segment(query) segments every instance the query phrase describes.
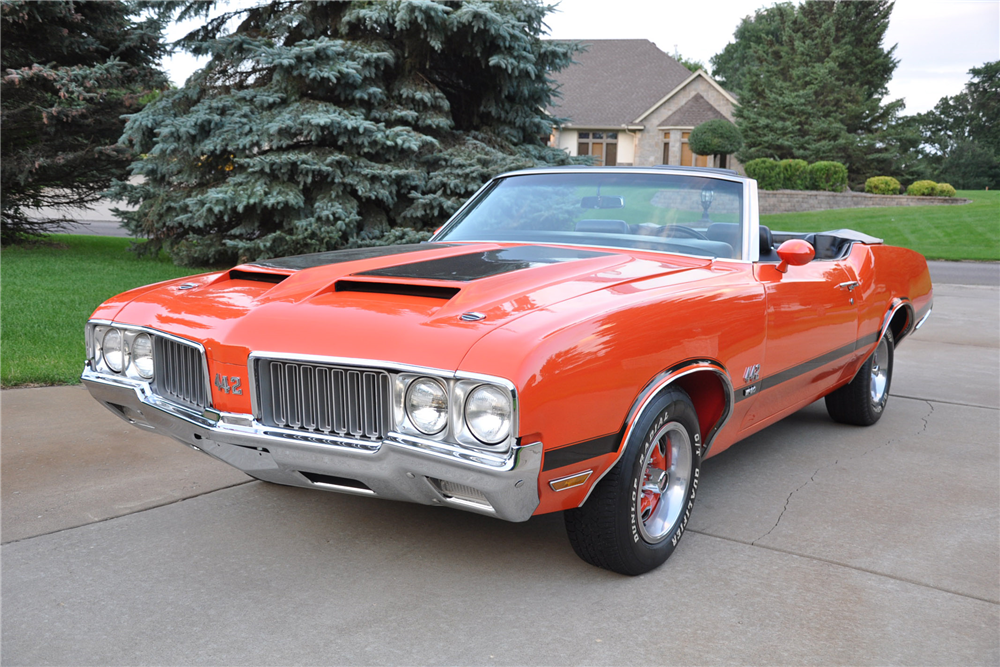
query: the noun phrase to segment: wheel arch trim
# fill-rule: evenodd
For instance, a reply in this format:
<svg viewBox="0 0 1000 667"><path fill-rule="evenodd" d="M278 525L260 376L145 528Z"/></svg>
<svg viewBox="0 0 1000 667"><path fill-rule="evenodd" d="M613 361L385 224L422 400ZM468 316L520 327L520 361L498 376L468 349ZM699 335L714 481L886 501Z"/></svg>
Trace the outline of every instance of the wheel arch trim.
<svg viewBox="0 0 1000 667"><path fill-rule="evenodd" d="M603 478L619 461L624 454L629 439L639 418L643 414L650 403L666 390L673 386L679 379L699 373L711 373L718 378L723 389L724 404L722 413L708 432L702 444L702 458L706 455L718 434L732 416L735 403L735 393L727 369L719 362L709 359L697 359L683 362L658 374L648 382L632 404L626 417L618 450L613 461L589 485L587 492L578 506L584 505L593 491Z"/></svg>
<svg viewBox="0 0 1000 667"><path fill-rule="evenodd" d="M885 334L901 309L905 309L906 320L900 329L898 334L894 332L894 346L898 346L900 341L914 330L915 316L915 310L910 300L906 297L894 297L890 302L882 321L876 345L884 338Z"/></svg>

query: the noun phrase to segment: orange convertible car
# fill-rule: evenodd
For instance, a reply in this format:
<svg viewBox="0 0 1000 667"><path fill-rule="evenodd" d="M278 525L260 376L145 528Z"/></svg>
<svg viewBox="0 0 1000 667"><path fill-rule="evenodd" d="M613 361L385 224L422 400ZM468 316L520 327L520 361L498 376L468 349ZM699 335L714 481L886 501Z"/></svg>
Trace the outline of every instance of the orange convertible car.
<svg viewBox="0 0 1000 667"><path fill-rule="evenodd" d="M879 420L889 396L894 348L929 316L933 289L924 257L848 229L807 235L772 231L759 224L756 182L725 170L685 168L573 168L526 170L499 176L485 185L427 244L345 250L254 262L228 270L135 289L101 304L86 327L88 357L82 379L96 399L129 422L173 437L262 481L458 508L514 521L562 510L574 550L587 562L625 574L639 574L661 565L681 539L694 505L702 461L823 396L833 420L867 426Z"/></svg>

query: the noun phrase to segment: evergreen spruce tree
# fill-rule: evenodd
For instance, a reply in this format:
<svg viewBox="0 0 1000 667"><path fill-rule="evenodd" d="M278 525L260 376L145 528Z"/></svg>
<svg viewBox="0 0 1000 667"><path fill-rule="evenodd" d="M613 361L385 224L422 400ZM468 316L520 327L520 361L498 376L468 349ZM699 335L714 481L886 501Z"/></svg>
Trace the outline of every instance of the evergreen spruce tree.
<svg viewBox="0 0 1000 667"><path fill-rule="evenodd" d="M210 55L212 60L180 89L168 93L129 120L123 140L143 156L132 168L145 179L141 186L118 182L113 193L139 207L133 212L119 212L131 232L149 238L148 250L165 247L179 264L205 265L343 248L419 240L444 221L489 177L510 169L568 162L565 152L546 146L554 121L543 112L555 94L551 74L570 64L576 45L542 40L544 16L551 8L532 0L466 1L397 0L377 1L329 2L274 1L221 16L183 40L192 53ZM204 11L205 4L190 3L184 12Z"/></svg>
<svg viewBox="0 0 1000 667"><path fill-rule="evenodd" d="M117 143L125 124L122 115L140 110L144 101L168 84L156 65L165 49L160 40L164 16L157 14L142 19L136 2L94 2L3 0L0 11L3 47L0 53L0 102L2 106L2 159L0 163L2 224L0 238L4 244L36 236L64 219L38 221L25 210L42 207L81 208L98 200L114 178L124 176L133 155Z"/></svg>
<svg viewBox="0 0 1000 667"><path fill-rule="evenodd" d="M769 7L756 10L753 16L744 17L734 32L734 41L728 44L722 51L711 58L713 78L727 90L740 96L749 80L759 74L759 58L769 39L781 45L783 23L795 14L795 5L790 2L782 2Z"/></svg>
<svg viewBox="0 0 1000 667"><path fill-rule="evenodd" d="M898 62L893 56L894 48L884 49L882 45L893 4L887 0L871 0L863 2L807 0L792 12L788 8L767 14L768 31L751 45L754 75L744 76L736 116L746 144L738 159L745 162L758 157L840 162L847 166L852 182L863 182L868 176L892 174L903 152L918 139L906 136L897 122L903 101L883 103L887 85Z"/></svg>

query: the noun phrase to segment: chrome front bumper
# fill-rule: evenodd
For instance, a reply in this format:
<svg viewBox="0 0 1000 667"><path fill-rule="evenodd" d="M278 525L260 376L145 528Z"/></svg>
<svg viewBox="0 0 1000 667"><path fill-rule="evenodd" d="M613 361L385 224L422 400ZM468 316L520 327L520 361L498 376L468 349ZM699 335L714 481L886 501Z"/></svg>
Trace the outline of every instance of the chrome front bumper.
<svg viewBox="0 0 1000 667"><path fill-rule="evenodd" d="M91 395L120 418L139 427L168 436L239 469L256 478L280 484L458 508L513 521L527 521L539 504L538 481L542 456L542 443L515 445L506 455L485 453L393 433L379 443L354 441L264 426L248 415L220 413L210 410L199 413L153 394L146 383L94 372L88 366L81 378Z"/></svg>

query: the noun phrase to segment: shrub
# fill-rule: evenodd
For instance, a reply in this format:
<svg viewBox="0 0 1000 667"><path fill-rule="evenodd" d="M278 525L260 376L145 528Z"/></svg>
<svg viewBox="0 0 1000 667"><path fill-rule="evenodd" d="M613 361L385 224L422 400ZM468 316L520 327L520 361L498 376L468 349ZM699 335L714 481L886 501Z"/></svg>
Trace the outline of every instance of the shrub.
<svg viewBox="0 0 1000 667"><path fill-rule="evenodd" d="M865 193L884 195L896 195L900 193L900 184L898 180L892 177L882 176L868 178L865 184Z"/></svg>
<svg viewBox="0 0 1000 667"><path fill-rule="evenodd" d="M841 163L830 161L820 161L808 166L809 187L813 190L836 192L842 192L847 188L848 178L847 168Z"/></svg>
<svg viewBox="0 0 1000 667"><path fill-rule="evenodd" d="M945 183L939 183L936 187L934 193L935 196L944 197L952 197L956 196L956 189L949 184Z"/></svg>
<svg viewBox="0 0 1000 667"><path fill-rule="evenodd" d="M725 155L735 153L743 147L743 139L739 129L730 121L723 119L714 119L702 123L693 129L689 137L689 147L692 152L699 155Z"/></svg>
<svg viewBox="0 0 1000 667"><path fill-rule="evenodd" d="M758 187L762 190L778 190L781 186L781 175L778 161L768 158L758 158L748 162L743 166L746 172L749 177L758 181Z"/></svg>
<svg viewBox="0 0 1000 667"><path fill-rule="evenodd" d="M779 162L781 188L795 190L805 190L809 189L808 169L808 164L805 160L791 159L787 159Z"/></svg>
<svg viewBox="0 0 1000 667"><path fill-rule="evenodd" d="M937 185L934 181L926 180L921 180L913 183L907 189L906 194L912 196L934 196L936 191Z"/></svg>

